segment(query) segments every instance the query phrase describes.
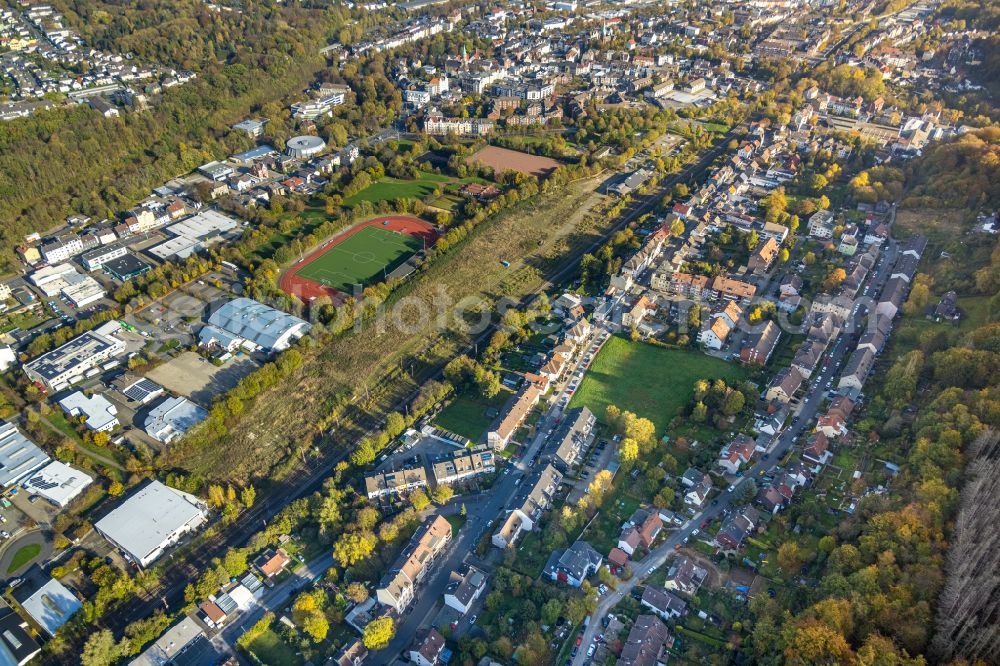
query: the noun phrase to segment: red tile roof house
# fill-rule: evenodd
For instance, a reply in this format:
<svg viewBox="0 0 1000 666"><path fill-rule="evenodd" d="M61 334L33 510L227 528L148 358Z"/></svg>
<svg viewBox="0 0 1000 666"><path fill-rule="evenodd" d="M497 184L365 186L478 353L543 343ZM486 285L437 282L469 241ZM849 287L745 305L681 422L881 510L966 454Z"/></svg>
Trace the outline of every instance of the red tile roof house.
<svg viewBox="0 0 1000 666"><path fill-rule="evenodd" d="M775 487L770 485L763 488L759 491L756 499L763 509L772 514L776 514L785 506L786 500L778 491Z"/></svg>
<svg viewBox="0 0 1000 666"><path fill-rule="evenodd" d="M276 552L269 549L256 559L255 565L265 577L271 578L282 572L291 560L287 553L282 549L278 549Z"/></svg>
<svg viewBox="0 0 1000 666"><path fill-rule="evenodd" d="M756 445L753 439L745 435L741 434L722 449L720 456L719 465L730 474L736 474L742 465L750 462L756 449Z"/></svg>
<svg viewBox="0 0 1000 666"><path fill-rule="evenodd" d="M441 663L440 658L445 646L445 639L436 629L432 628L425 633L418 633L416 637L416 642L409 652L409 658L411 662L423 666L433 666L436 664Z"/></svg>
<svg viewBox="0 0 1000 666"><path fill-rule="evenodd" d="M209 600L202 603L200 607L204 614L207 623L214 628L220 626L225 622L227 615L215 602Z"/></svg>
<svg viewBox="0 0 1000 666"><path fill-rule="evenodd" d="M826 437L830 439L846 435L848 431L846 423L850 415L853 412L854 404L847 396L837 396L830 405L826 415L820 417L817 421L817 431L822 432Z"/></svg>
<svg viewBox="0 0 1000 666"><path fill-rule="evenodd" d="M624 567L627 563L629 559L628 554L618 547L613 547L608 554L608 560L611 565L618 567Z"/></svg>
<svg viewBox="0 0 1000 666"><path fill-rule="evenodd" d="M802 456L803 460L820 465L826 464L833 454L828 451L828 438L821 432L817 432L809 440L803 450Z"/></svg>
<svg viewBox="0 0 1000 666"><path fill-rule="evenodd" d="M846 435L848 431L845 420L840 416L835 414L829 414L817 418L817 431L828 438L837 438L835 437Z"/></svg>
<svg viewBox="0 0 1000 666"><path fill-rule="evenodd" d="M656 512L650 512L650 514L639 528L639 534L644 545L648 548L652 545L663 526L662 520Z"/></svg>

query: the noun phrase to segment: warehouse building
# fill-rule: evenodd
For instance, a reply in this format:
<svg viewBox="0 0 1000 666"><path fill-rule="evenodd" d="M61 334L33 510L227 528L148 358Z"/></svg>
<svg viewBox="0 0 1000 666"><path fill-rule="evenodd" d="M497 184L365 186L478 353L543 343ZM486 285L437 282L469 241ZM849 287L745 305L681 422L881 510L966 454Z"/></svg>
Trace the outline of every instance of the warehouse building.
<svg viewBox="0 0 1000 666"><path fill-rule="evenodd" d="M50 461L50 457L20 432L14 424L3 421L0 425L0 488L6 488L19 482L45 465Z"/></svg>
<svg viewBox="0 0 1000 666"><path fill-rule="evenodd" d="M169 487L157 481L152 481L117 507L94 525L95 529L110 542L122 551L126 558L144 568L162 555L167 548L179 542L181 538L199 528L208 519L205 505L194 496Z"/></svg>
<svg viewBox="0 0 1000 666"><path fill-rule="evenodd" d="M30 493L38 495L61 508L65 507L93 482L93 478L85 473L59 461L53 461L29 477L23 484L24 489Z"/></svg>
<svg viewBox="0 0 1000 666"><path fill-rule="evenodd" d="M104 363L125 353L127 347L123 341L114 336L119 327L118 322L110 322L94 330L86 332L55 349L31 361L23 366L25 372L29 379L42 385L49 391L58 391L82 379L91 371L96 371Z"/></svg>
<svg viewBox="0 0 1000 666"><path fill-rule="evenodd" d="M46 583L27 598L20 602L22 607L35 622L50 636L54 636L60 627L66 623L82 606L81 601L65 586L57 580L49 579Z"/></svg>
<svg viewBox="0 0 1000 666"><path fill-rule="evenodd" d="M94 271L99 269L106 263L114 259L120 258L124 256L128 253L128 243L124 241L118 241L83 253L80 258L85 268L89 271Z"/></svg>
<svg viewBox="0 0 1000 666"><path fill-rule="evenodd" d="M29 624L8 606L0 606L0 664L14 664L21 666L28 663L41 652L41 648L33 637Z"/></svg>
<svg viewBox="0 0 1000 666"><path fill-rule="evenodd" d="M169 226L164 230L173 237L149 249L149 253L161 260L176 259L184 259L222 240L224 234L237 228L240 224L237 220L213 209L207 209Z"/></svg>
<svg viewBox="0 0 1000 666"><path fill-rule="evenodd" d="M191 616L186 615L181 621L169 629L143 652L131 662L130 666L186 666L219 663L222 657L216 651L214 646L207 637L202 626Z"/></svg>
<svg viewBox="0 0 1000 666"><path fill-rule="evenodd" d="M232 167L224 163L217 161L212 161L201 166L196 170L202 175L214 181L223 181L233 175L234 171Z"/></svg>
<svg viewBox="0 0 1000 666"><path fill-rule="evenodd" d="M105 262L102 265L103 269L111 276L123 282L131 279L149 271L153 268L151 265L131 253L127 253L122 256Z"/></svg>
<svg viewBox="0 0 1000 666"><path fill-rule="evenodd" d="M76 273L76 269L71 265L67 263L62 263L43 267L33 272L28 276L28 280L33 284L47 297L51 297L58 296L62 287L66 284L65 279L67 275Z"/></svg>
<svg viewBox="0 0 1000 666"><path fill-rule="evenodd" d="M311 329L311 325L301 319L248 298L238 298L223 305L208 318L208 324L249 342L252 348L260 348L267 351L281 351L288 348L292 342L303 336Z"/></svg>
<svg viewBox="0 0 1000 666"><path fill-rule="evenodd" d="M59 400L58 404L69 415L78 419L82 418L87 428L96 432L109 432L118 426L117 409L114 404L99 394L88 396L81 391L76 391Z"/></svg>
<svg viewBox="0 0 1000 666"><path fill-rule="evenodd" d="M150 411L144 422L144 431L158 441L167 444L181 437L190 429L207 418L208 412L203 408L183 397L168 397Z"/></svg>
<svg viewBox="0 0 1000 666"><path fill-rule="evenodd" d="M89 276L81 274L72 265L64 263L45 267L32 273L29 279L47 297L51 298L61 294L71 301L75 307L80 308L90 304L102 298L105 294L104 290L98 282Z"/></svg>

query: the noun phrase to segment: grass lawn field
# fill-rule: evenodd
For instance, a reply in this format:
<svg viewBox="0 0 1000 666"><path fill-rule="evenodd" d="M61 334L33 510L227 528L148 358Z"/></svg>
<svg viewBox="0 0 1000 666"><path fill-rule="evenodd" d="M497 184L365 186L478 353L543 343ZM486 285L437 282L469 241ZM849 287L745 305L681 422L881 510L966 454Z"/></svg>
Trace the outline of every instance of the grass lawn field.
<svg viewBox="0 0 1000 666"><path fill-rule="evenodd" d="M33 310L28 310L15 314L6 315L0 318L0 333L6 333L17 328L24 330L30 329L42 323L49 318L50 314L48 310L43 306Z"/></svg>
<svg viewBox="0 0 1000 666"><path fill-rule="evenodd" d="M425 172L421 172L418 178L413 180L407 180L388 177L384 177L361 191L347 198L343 203L347 206L352 206L362 201L368 201L374 203L402 198L421 199L433 192L438 185L449 183L452 179L446 176Z"/></svg>
<svg viewBox="0 0 1000 666"><path fill-rule="evenodd" d="M442 411L435 420L435 425L453 433L463 436L475 442L486 430L494 419L485 414L490 407L499 411L510 396L510 392L505 389L495 398L488 401L478 396L462 395L458 397Z"/></svg>
<svg viewBox="0 0 1000 666"><path fill-rule="evenodd" d="M964 315L958 322L936 321L926 319L922 314L914 316L905 316L901 318L893 335L889 358L894 358L919 346L920 337L927 332L944 332L953 343L957 343L961 336L987 323L988 319L989 298L984 296L959 297L958 305ZM932 296L931 303L936 302L936 298Z"/></svg>
<svg viewBox="0 0 1000 666"><path fill-rule="evenodd" d="M7 571L8 575L12 574L39 555L41 551L41 544L28 544L17 550L12 559Z"/></svg>
<svg viewBox="0 0 1000 666"><path fill-rule="evenodd" d="M366 285L392 271L422 247L422 241L412 236L370 226L361 229L298 270L297 275L348 293L355 284Z"/></svg>
<svg viewBox="0 0 1000 666"><path fill-rule="evenodd" d="M451 526L453 535L457 535L468 519L460 514L454 514L446 517L447 520Z"/></svg>
<svg viewBox="0 0 1000 666"><path fill-rule="evenodd" d="M303 663L302 659L296 652L294 648L282 640L280 636L272 629L267 630L249 645L250 649L257 658L264 664L276 666L296 666Z"/></svg>
<svg viewBox="0 0 1000 666"><path fill-rule="evenodd" d="M710 122L708 123L703 123L702 125L705 130L711 132L721 134L725 134L729 132L731 128L728 125L719 123Z"/></svg>
<svg viewBox="0 0 1000 666"><path fill-rule="evenodd" d="M667 423L690 403L693 395L693 385L696 380L724 378L728 381L740 381L746 377L742 367L694 351L666 349L639 342L632 342L614 335L605 345L598 354L570 402L570 407L587 406L599 419L603 418L607 405L612 404L653 421L659 434L663 434Z"/></svg>

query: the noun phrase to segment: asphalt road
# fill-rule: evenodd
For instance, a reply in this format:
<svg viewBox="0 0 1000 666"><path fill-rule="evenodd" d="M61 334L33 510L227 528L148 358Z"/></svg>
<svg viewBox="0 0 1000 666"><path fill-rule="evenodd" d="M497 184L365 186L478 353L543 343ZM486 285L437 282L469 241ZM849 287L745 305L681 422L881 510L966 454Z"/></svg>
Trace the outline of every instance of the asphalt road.
<svg viewBox="0 0 1000 666"><path fill-rule="evenodd" d="M794 443L807 429L807 425L812 423L829 390L826 385L838 376L842 364L854 349L858 338L863 331L861 325L867 314L866 307L854 311L853 326L847 326L830 351L821 371L812 377L809 391L799 404L792 423L782 431L766 454L748 470L732 491L725 490L704 510L694 516L663 543L648 554L642 561L635 564L633 578L619 584L617 588L601 598L588 626L584 632L581 647L573 661L573 666L581 666L588 662L587 649L601 628L601 621L610 610L653 572L665 563L671 551L691 537L692 531L706 521L711 521L731 507L733 495L739 493L739 487L749 478L757 479L774 471L780 461L791 449ZM883 253L883 259L862 295L877 301L877 296L888 279L896 256L896 242L890 239Z"/></svg>
<svg viewBox="0 0 1000 666"><path fill-rule="evenodd" d="M494 529L516 491L518 480L526 475L534 459L545 444L547 430L541 429L508 474L504 475L490 491L477 500L466 499L467 521L442 558L436 563L417 594L415 602L408 610L397 628L396 636L384 650L378 653L390 659L409 647L418 629L428 621L447 585L450 572L461 564L466 554L474 550L476 545L488 530ZM664 180L655 192L635 200L608 234L622 228L658 205L664 191L680 182L689 182L702 176L725 148L730 138L738 136L745 131L746 125L741 125L731 131L729 135L688 167ZM575 259L549 280L540 290L545 290L567 277L576 267ZM592 343L594 336L604 329L595 327L591 338L580 347L582 353L574 359L570 372L580 365L582 356ZM562 411L556 400L544 417L547 424L562 417ZM596 250L606 240L602 237L590 247L583 250L579 254Z"/></svg>
<svg viewBox="0 0 1000 666"><path fill-rule="evenodd" d="M414 604L408 609L402 621L397 628L396 636L385 649L378 654L390 659L409 647L418 629L429 621L449 582L450 573L461 565L467 554L473 552L482 538L498 528L499 521L504 519L518 489L520 480L526 477L533 466L534 459L542 451L547 439L547 428L539 428L538 433L524 449L517 462L509 466L492 488L477 496L458 498L453 502L464 502L467 512L467 522L449 546L443 558L439 558L418 591ZM580 347L571 369L577 368L596 337L603 329L595 327L590 336ZM553 400L553 405L544 415L544 424L553 423L562 417L562 411L557 402Z"/></svg>
<svg viewBox="0 0 1000 666"><path fill-rule="evenodd" d="M111 610L101 618L101 625L118 633L136 619L146 617L165 606L177 607L184 604L184 587L208 567L214 557L221 557L230 546L243 544L288 504L317 490L336 464L348 457L350 450L340 449L336 454L308 459L277 483L248 510L229 526L220 526L216 535L200 544L196 551L171 561L172 555L162 567L160 588L147 597L132 599ZM746 123L733 128L716 146L707 151L695 162L678 173L664 179L653 193L634 200L608 235L620 229L655 207L666 190L679 182L690 183L704 175L718 156L724 151L729 140L743 134L747 127ZM577 269L579 257L600 247L606 239L602 237L589 247L581 249L536 290L536 294L545 291L572 275ZM361 427L356 440L372 433L382 425L373 421L369 415L356 409ZM441 375L443 366L414 379L420 384ZM490 327L468 346L468 350L492 336L494 328ZM418 394L414 391L394 408L401 410ZM387 129L375 136L388 136L396 131ZM497 497L509 497L509 493L497 493ZM415 617L419 611L418 607L410 613Z"/></svg>

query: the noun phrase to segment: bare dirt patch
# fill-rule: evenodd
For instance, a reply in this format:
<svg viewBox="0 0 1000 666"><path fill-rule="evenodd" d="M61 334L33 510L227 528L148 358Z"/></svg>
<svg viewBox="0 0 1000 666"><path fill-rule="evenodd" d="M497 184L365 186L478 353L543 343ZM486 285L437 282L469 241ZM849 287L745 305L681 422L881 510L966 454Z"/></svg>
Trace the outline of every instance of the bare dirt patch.
<svg viewBox="0 0 1000 666"><path fill-rule="evenodd" d="M517 299L541 285L547 273L561 266L566 253L599 240L611 220L586 213L602 198L595 191L598 179L588 179L488 220L467 243L436 260L402 288L399 300L408 306L354 332L343 336L322 347L302 350L306 358L301 368L286 381L262 393L241 417L240 427L232 429L227 436L207 447L190 437L171 450L171 463L195 472L229 480L245 480L264 475L296 446L313 439L338 400L357 395L357 406L378 419L414 388L422 368L439 368L470 340L454 316L455 307L473 298L490 310L502 295ZM350 445L360 433L346 431L341 423L334 433L316 445L320 448ZM403 330L393 322L397 312L431 312L434 316Z"/></svg>
<svg viewBox="0 0 1000 666"><path fill-rule="evenodd" d="M487 146L465 159L467 163L477 163L491 168L498 174L508 170L513 170L522 173L539 177L546 177L562 164L558 161L549 157L537 156L522 152L494 146Z"/></svg>
<svg viewBox="0 0 1000 666"><path fill-rule="evenodd" d="M255 361L245 356L236 357L221 366L217 366L195 353L188 351L155 368L148 374L149 378L171 391L184 396L206 407L210 406L214 397L230 390L244 377L259 367Z"/></svg>

